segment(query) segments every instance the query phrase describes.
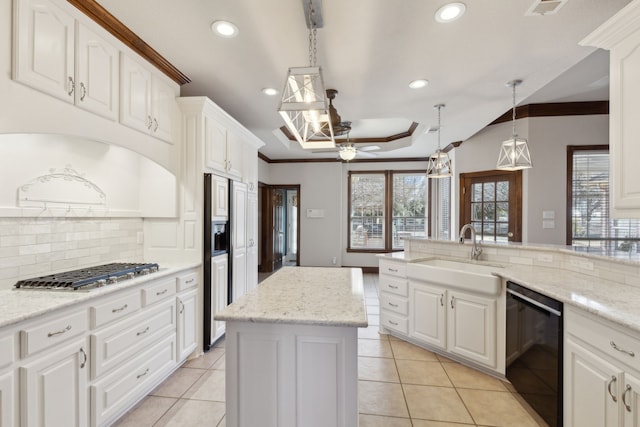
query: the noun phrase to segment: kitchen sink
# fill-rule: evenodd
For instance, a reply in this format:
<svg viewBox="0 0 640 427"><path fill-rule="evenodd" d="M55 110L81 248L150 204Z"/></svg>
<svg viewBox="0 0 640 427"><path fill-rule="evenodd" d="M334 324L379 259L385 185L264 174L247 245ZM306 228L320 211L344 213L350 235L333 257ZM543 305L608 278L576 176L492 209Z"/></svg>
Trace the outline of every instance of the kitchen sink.
<svg viewBox="0 0 640 427"><path fill-rule="evenodd" d="M498 273L503 267L499 265L484 264L474 261L452 260L436 258L407 264L407 278L426 282L439 284L483 294L492 295L499 295L501 288L501 278L492 273Z"/></svg>

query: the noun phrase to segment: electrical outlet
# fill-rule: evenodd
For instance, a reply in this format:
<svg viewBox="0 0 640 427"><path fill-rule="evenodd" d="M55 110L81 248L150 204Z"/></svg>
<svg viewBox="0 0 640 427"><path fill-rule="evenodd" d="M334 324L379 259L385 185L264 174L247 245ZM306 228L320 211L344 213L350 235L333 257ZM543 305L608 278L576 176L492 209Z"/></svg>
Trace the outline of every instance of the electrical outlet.
<svg viewBox="0 0 640 427"><path fill-rule="evenodd" d="M334 257L332 259L332 264L335 265L337 264L337 259L338 258Z"/></svg>

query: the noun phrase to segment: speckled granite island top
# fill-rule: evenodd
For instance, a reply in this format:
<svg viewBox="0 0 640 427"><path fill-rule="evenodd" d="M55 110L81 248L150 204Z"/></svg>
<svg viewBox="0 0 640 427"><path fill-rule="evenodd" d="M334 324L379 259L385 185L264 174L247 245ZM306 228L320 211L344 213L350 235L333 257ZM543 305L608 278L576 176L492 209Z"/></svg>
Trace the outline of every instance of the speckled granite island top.
<svg viewBox="0 0 640 427"><path fill-rule="evenodd" d="M215 315L215 320L269 323L364 327L368 326L364 296L363 276L360 269L311 267L284 267L259 284L257 288L249 292Z"/></svg>

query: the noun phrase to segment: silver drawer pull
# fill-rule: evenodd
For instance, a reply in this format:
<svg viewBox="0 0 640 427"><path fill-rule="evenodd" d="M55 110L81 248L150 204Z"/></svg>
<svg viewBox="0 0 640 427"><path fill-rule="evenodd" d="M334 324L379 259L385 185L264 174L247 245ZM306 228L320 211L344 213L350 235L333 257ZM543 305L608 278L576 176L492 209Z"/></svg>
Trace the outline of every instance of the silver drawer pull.
<svg viewBox="0 0 640 427"><path fill-rule="evenodd" d="M398 326L398 323L390 320L388 320L388 324L389 323L395 326Z"/></svg>
<svg viewBox="0 0 640 427"><path fill-rule="evenodd" d="M617 397L612 394L611 387L612 385L617 382L617 377L613 375L612 375L610 380L607 386L608 393L609 393L613 401L613 402L617 402Z"/></svg>
<svg viewBox="0 0 640 427"><path fill-rule="evenodd" d="M150 327L148 325L143 331L139 332L138 331L136 335L139 336L144 334L149 331Z"/></svg>
<svg viewBox="0 0 640 427"><path fill-rule="evenodd" d="M148 368L141 374L137 375L137 377L135 378L139 379L144 376L148 373L149 373L149 368Z"/></svg>
<svg viewBox="0 0 640 427"><path fill-rule="evenodd" d="M398 289L398 286L394 285L390 285L389 283L388 287L392 289Z"/></svg>
<svg viewBox="0 0 640 427"><path fill-rule="evenodd" d="M50 332L48 333L48 337L51 337L62 334L72 329L72 327L71 325L67 325L64 329L56 332Z"/></svg>
<svg viewBox="0 0 640 427"><path fill-rule="evenodd" d="M119 308L113 309L112 308L112 313L116 313L124 310L129 306L126 304Z"/></svg>
<svg viewBox="0 0 640 427"><path fill-rule="evenodd" d="M444 294L441 294L440 299L440 305L443 306L444 306L443 297L444 299Z"/></svg>
<svg viewBox="0 0 640 427"><path fill-rule="evenodd" d="M632 387L629 385L627 385L624 392L622 396L622 400L625 407L628 412L631 412L631 406L627 403L626 398L627 395L630 391L631 393Z"/></svg>
<svg viewBox="0 0 640 427"><path fill-rule="evenodd" d="M193 278L190 279L185 281L185 284L189 284L193 282L195 279Z"/></svg>
<svg viewBox="0 0 640 427"><path fill-rule="evenodd" d="M632 357L635 357L635 353L632 351L623 349L617 346L615 342L612 339L610 342L611 347L616 350L623 353L627 354Z"/></svg>
<svg viewBox="0 0 640 427"><path fill-rule="evenodd" d="M388 305L394 307L396 307L397 309L398 305L399 304L394 304L390 302L388 302Z"/></svg>
<svg viewBox="0 0 640 427"><path fill-rule="evenodd" d="M388 271L391 272L397 273L398 271L398 269L388 268Z"/></svg>
<svg viewBox="0 0 640 427"><path fill-rule="evenodd" d="M162 290L164 291L156 292L156 296L159 296L164 294L169 290L167 289Z"/></svg>

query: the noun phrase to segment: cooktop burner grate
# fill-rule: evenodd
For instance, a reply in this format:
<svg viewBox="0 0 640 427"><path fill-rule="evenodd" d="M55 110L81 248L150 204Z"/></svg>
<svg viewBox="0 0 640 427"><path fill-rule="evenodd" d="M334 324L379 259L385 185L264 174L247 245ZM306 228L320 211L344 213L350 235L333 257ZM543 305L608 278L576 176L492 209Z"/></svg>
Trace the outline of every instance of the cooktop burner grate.
<svg viewBox="0 0 640 427"><path fill-rule="evenodd" d="M87 289L104 286L158 271L158 263L111 263L98 266L79 269L35 278L20 280L15 284L15 288L28 289L35 289L76 290L81 288Z"/></svg>

